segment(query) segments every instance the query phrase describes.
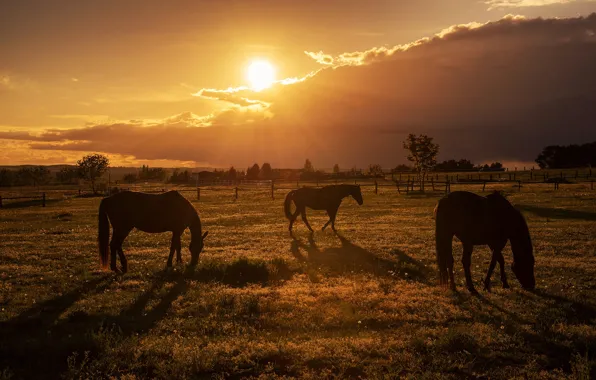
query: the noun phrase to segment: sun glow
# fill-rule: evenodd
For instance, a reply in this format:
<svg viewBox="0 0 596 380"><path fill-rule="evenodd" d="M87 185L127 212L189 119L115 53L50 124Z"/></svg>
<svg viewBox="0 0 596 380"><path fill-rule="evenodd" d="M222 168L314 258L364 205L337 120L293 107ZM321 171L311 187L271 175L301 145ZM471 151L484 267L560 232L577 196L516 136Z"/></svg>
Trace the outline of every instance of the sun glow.
<svg viewBox="0 0 596 380"><path fill-rule="evenodd" d="M254 90L259 91L271 87L275 80L275 68L267 61L260 60L254 61L249 65L247 72L247 78L251 85Z"/></svg>

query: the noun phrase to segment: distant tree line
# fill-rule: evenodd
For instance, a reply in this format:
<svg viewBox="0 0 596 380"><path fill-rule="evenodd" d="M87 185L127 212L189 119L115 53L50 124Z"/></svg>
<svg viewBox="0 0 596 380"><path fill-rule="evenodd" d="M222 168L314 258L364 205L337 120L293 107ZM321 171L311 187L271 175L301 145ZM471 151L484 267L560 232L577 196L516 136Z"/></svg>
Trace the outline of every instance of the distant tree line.
<svg viewBox="0 0 596 380"><path fill-rule="evenodd" d="M591 167L596 165L596 142L586 143L587 144L578 145L576 144L565 146L554 145L545 147L535 160L539 167L543 169L573 168L582 167Z"/></svg>

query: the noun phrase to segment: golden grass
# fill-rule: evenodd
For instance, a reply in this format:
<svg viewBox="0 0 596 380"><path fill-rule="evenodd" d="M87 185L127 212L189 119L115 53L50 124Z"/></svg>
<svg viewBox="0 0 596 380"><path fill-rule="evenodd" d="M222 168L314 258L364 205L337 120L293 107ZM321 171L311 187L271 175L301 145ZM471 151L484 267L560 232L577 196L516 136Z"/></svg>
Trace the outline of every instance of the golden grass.
<svg viewBox="0 0 596 380"><path fill-rule="evenodd" d="M282 209L282 192L273 201L263 192L242 193L236 202L230 191L204 192L200 202L193 201L209 234L199 265L193 273L180 266L164 272L170 236L133 232L123 246L129 260L129 273L121 277L100 271L96 246L96 215L99 198L73 198L40 207L13 208L0 210L0 378L147 378L245 377L358 378L579 378L595 374L596 328L596 192L579 186L551 192L543 186L528 186L508 196L526 215L535 245L537 292L523 291L507 267L512 290L501 290L498 273L493 276L493 292L474 297L465 292L461 265L457 266L458 293L452 293L436 286L433 208L440 195L398 195L392 188L382 188L379 196L366 189L364 206L358 206L352 199L344 201L336 221L340 236L319 230L327 219L323 212L309 211L309 222L318 231L311 237L299 221L295 239L290 238ZM473 277L479 289L490 258L487 247L477 247L473 257ZM185 233L183 258L187 261L189 235ZM462 249L454 242L457 260ZM510 251L505 252L506 262L511 263Z"/></svg>

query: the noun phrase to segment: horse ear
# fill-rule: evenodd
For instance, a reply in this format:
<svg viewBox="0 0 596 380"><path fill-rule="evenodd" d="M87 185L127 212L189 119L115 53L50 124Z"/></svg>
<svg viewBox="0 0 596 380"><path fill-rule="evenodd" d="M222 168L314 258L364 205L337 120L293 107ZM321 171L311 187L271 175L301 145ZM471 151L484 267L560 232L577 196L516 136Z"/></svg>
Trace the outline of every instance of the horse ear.
<svg viewBox="0 0 596 380"><path fill-rule="evenodd" d="M202 239L206 239L204 238L208 235L208 231L207 231L202 235Z"/></svg>

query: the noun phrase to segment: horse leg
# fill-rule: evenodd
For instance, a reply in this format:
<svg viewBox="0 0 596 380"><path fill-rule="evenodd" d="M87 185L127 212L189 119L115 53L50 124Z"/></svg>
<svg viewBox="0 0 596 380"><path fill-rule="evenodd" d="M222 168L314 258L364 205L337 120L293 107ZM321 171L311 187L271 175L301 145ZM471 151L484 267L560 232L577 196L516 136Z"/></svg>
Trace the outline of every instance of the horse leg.
<svg viewBox="0 0 596 380"><path fill-rule="evenodd" d="M176 233L173 233L171 241L170 250L170 252L168 257L167 264L166 264L168 268L173 266L172 265L173 257L176 250L176 240L175 242Z"/></svg>
<svg viewBox="0 0 596 380"><path fill-rule="evenodd" d="M182 264L183 262L181 255L181 233L174 233L175 237L175 246L177 257L176 256L177 262L177 264Z"/></svg>
<svg viewBox="0 0 596 380"><path fill-rule="evenodd" d="M493 249L492 252L491 260L484 283L484 289L489 292L490 292L491 286L491 277L497 262L497 251Z"/></svg>
<svg viewBox="0 0 596 380"><path fill-rule="evenodd" d="M334 225L338 209L339 208L331 208L327 210L327 214L328 214L330 218L328 222L323 226L322 230L324 231L326 227L330 224L331 224L332 228L333 231L337 231L336 230Z"/></svg>
<svg viewBox="0 0 596 380"><path fill-rule="evenodd" d="M124 239L122 236L125 234L119 229L113 229L113 235L110 242L110 256L111 254L110 269L117 273L121 271L117 268L116 261L116 256L122 248L122 243Z"/></svg>
<svg viewBox="0 0 596 380"><path fill-rule="evenodd" d="M505 266L504 257L501 251L499 250L498 252L497 259L500 269L500 275L502 283L503 288L506 289L510 288L510 287L507 280L505 270Z"/></svg>
<svg viewBox="0 0 596 380"><path fill-rule="evenodd" d="M304 207L300 209L301 216L303 221L307 227L311 232L315 232L314 231L311 227L306 217L305 209Z"/></svg>
<svg viewBox="0 0 596 380"><path fill-rule="evenodd" d="M128 268L126 256L124 254L122 247L124 241L130 232L132 230L129 230L122 234L122 235L118 251L118 256L119 256L122 268L122 272L125 273L127 272L127 268Z"/></svg>
<svg viewBox="0 0 596 380"><path fill-rule="evenodd" d="M291 216L290 220L289 229L290 234L292 234L292 231L293 225L300 212L298 209L297 209L295 213Z"/></svg>
<svg viewBox="0 0 596 380"><path fill-rule="evenodd" d="M476 293L473 283L471 273L471 257L473 249L473 245L467 244L463 244L463 250L462 263L464 268L466 283L468 290L472 293Z"/></svg>

